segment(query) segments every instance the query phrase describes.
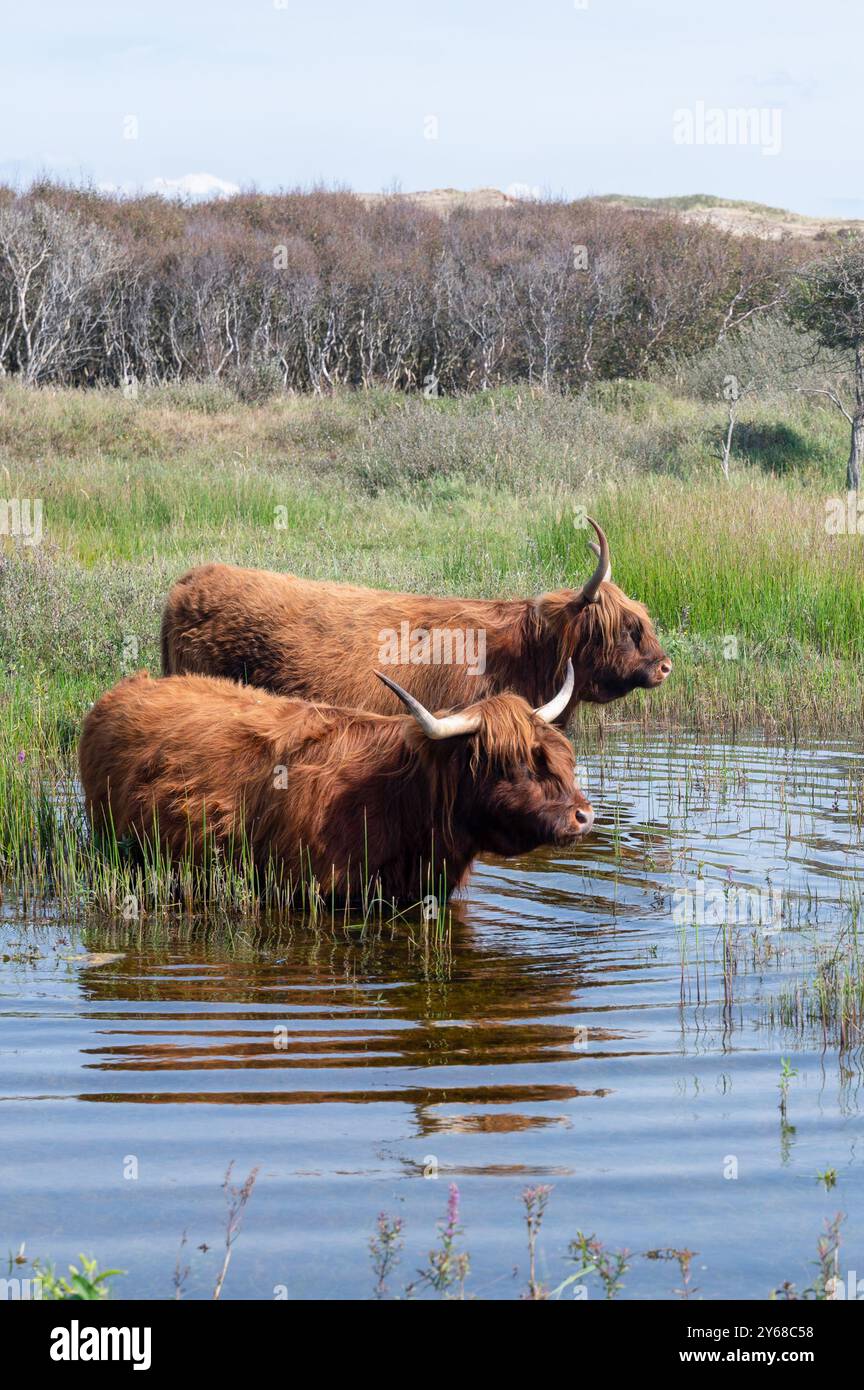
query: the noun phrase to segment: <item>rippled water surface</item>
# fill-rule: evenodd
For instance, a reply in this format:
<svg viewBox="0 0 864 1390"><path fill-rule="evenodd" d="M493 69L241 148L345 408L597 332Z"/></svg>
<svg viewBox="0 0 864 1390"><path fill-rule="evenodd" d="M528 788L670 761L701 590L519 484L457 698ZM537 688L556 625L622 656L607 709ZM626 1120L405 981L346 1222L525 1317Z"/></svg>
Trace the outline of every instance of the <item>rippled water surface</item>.
<svg viewBox="0 0 864 1390"><path fill-rule="evenodd" d="M454 919L449 949L426 945L419 925L377 933L239 925L235 930L24 927L5 910L0 973L0 1231L6 1244L63 1264L83 1251L128 1271L117 1293L168 1297L182 1236L187 1296L209 1295L222 1255L225 1167L260 1170L228 1276L225 1297L367 1297L373 1288L367 1244L381 1210L404 1221L402 1264L389 1285L396 1293L425 1259L455 1181L471 1268L467 1289L481 1297L516 1297L527 1273L521 1192L539 1182L553 1188L539 1244L539 1273L552 1286L573 1272L565 1257L578 1230L634 1252L624 1296L669 1297L680 1282L677 1264L639 1257L657 1246L694 1249L693 1280L703 1297L763 1297L784 1279L809 1284L822 1222L843 1211L842 1267L864 1272L862 1062L854 1001L841 1020L826 980L855 987L862 866L863 758L859 745L779 748L622 737L585 756L583 780L599 814L596 830L583 848L480 864ZM707 887L705 922L686 921L681 889ZM779 1083L783 1058L791 1070L784 1114ZM742 901L717 895L752 888L749 921ZM710 919L722 900L726 926ZM816 1178L835 1168L833 1189Z"/></svg>

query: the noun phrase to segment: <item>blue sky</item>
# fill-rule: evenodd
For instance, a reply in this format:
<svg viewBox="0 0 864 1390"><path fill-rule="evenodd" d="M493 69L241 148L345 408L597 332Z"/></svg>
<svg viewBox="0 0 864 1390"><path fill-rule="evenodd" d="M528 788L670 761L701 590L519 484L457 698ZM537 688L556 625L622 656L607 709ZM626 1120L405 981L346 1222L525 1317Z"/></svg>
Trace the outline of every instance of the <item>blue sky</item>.
<svg viewBox="0 0 864 1390"><path fill-rule="evenodd" d="M659 195L699 191L755 200L813 214L864 216L859 54L864 18L855 0L731 0L709 5L702 0L586 0L547 0L438 0L433 4L288 0L110 0L5 2L0 57L0 178L23 183L41 171L122 187L165 187L199 172L233 185L270 189L322 182L363 190L494 186L573 196L607 192ZM759 143L675 143L674 112L697 111L699 103L723 122L729 109L756 108L781 125L779 152L767 154Z"/></svg>

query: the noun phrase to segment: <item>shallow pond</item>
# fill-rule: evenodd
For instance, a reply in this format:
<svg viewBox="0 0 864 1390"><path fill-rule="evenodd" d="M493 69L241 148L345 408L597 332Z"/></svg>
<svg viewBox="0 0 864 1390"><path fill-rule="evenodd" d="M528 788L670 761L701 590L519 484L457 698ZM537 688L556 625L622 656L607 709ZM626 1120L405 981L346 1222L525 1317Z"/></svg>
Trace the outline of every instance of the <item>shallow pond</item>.
<svg viewBox="0 0 864 1390"><path fill-rule="evenodd" d="M8 914L3 918L0 977L0 1232L4 1245L65 1264L83 1251L126 1270L117 1294L171 1298L179 1250L186 1296L209 1296L222 1258L226 1209L221 1183L231 1160L236 1181L260 1169L227 1276L224 1297L368 1297L374 1284L367 1247L380 1211L403 1221L401 1263L387 1284L396 1294L426 1260L455 1181L460 1197L461 1248L471 1252L468 1292L482 1298L516 1298L528 1277L522 1190L543 1183L553 1188L538 1242L538 1276L553 1288L579 1267L565 1257L577 1230L632 1252L623 1297L670 1297L681 1284L679 1261L643 1258L651 1249L690 1249L695 1296L763 1298L784 1280L810 1284L822 1223L843 1211L840 1270L864 1272L864 1131L858 926L862 881L864 756L857 744L783 748L642 736L624 730L585 757L583 779L599 815L591 840L576 851L481 863L454 918L449 948L426 944L421 928L362 932L240 925L234 929L23 926ZM603 1296L595 1275L587 1277L588 1297Z"/></svg>

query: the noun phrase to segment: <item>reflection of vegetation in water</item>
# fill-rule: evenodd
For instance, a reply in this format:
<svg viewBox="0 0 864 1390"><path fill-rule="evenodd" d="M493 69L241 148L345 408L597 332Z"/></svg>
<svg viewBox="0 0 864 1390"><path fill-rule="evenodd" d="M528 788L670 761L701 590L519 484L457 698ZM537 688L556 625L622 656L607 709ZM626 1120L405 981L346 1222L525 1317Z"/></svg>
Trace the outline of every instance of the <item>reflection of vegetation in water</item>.
<svg viewBox="0 0 864 1390"><path fill-rule="evenodd" d="M788 1162L796 1130L794 1125L790 1124L788 1118L788 1092L790 1082L798 1076L798 1070L792 1066L787 1058L781 1058L781 1069L779 1085L780 1095L780 1115L781 1155L783 1164Z"/></svg>
<svg viewBox="0 0 864 1390"><path fill-rule="evenodd" d="M830 941L821 940L811 923L818 920L820 902L818 892L795 904L789 920L783 923L782 936L766 936L761 926L732 927L725 923L709 930L697 926L677 928L682 1004L703 1006L715 999L727 1008L734 1002L736 980L747 975L756 976L764 987L772 975L793 974L793 983L781 982L776 989L760 995L760 1021L763 1027L784 1029L796 1042L815 1035L823 1046L836 1047L842 1054L864 1046L864 985L858 928L859 900L855 889L847 896L842 893L829 904L835 910L845 910L852 920L851 926L840 926ZM785 1087L796 1073L792 1070L781 1079ZM721 985L712 997L711 981L717 979ZM786 1090L781 1091L781 1110L785 1102Z"/></svg>
<svg viewBox="0 0 864 1390"><path fill-rule="evenodd" d="M857 853L864 840L864 765L851 749L832 757L829 749L809 758L792 747L777 747L774 768L765 769L770 747L753 766L746 746L668 739L658 756L656 735L632 731L624 742L606 740L595 753L591 779L599 783L597 836L603 834L604 801L611 800L611 826L606 835L617 882L656 883L657 907L672 916L682 1009L720 1003L732 1025L731 1009L745 977L758 978L763 1025L789 1029L796 1038L816 1028L823 1042L846 1052L864 1043L864 985L859 934L863 895ZM754 858L722 868L720 843L733 845L752 826L757 832ZM799 868L801 846L844 856L842 868L827 861L814 872ZM668 958L668 931L640 947L650 960ZM622 809L635 790L644 806L643 819L622 819ZM773 975L778 978L777 990L761 993ZM770 848L761 862L766 837Z"/></svg>
<svg viewBox="0 0 864 1390"><path fill-rule="evenodd" d="M861 1047L864 1040L864 985L857 929L842 934L836 941L825 945L816 942L813 947L814 958L808 978L798 981L792 986L785 986L765 1004L765 1018L768 1023L781 1026L798 1038L815 1030L821 1037L823 1044L836 1047L843 1053Z"/></svg>

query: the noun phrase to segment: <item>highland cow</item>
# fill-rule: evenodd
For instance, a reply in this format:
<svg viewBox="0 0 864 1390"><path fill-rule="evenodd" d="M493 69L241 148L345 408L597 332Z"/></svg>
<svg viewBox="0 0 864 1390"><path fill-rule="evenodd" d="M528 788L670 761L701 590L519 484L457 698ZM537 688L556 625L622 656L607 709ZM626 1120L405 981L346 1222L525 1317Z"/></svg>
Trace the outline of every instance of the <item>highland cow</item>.
<svg viewBox="0 0 864 1390"><path fill-rule="evenodd" d="M370 886L388 903L413 904L430 890L444 897L463 882L475 857L483 851L505 856L526 853L541 845L570 845L591 829L594 812L578 788L572 746L553 723L572 695L573 670L568 666L564 685L547 705L534 710L517 694L490 696L459 712L433 715L393 681L380 677L410 713L385 715L307 703L213 677L181 676L152 680L143 672L122 681L98 700L85 721L79 755L82 782L93 827L139 842L157 841L172 860L202 864L212 850L244 859L295 886L313 879L327 900L356 902Z"/></svg>
<svg viewBox="0 0 864 1390"><path fill-rule="evenodd" d="M510 690L535 706L561 682L568 659L575 667L574 691L558 721L564 727L577 701L606 703L639 688L659 687L669 674L672 665L658 643L647 610L612 584L608 542L599 525L591 521L599 540L596 571L581 589L564 589L530 599L501 600L425 597L308 580L281 574L211 563L188 572L172 588L164 611L161 636L163 674L198 673L241 681L281 694L385 713L389 696L374 676L374 668L382 665L430 708L452 708Z"/></svg>

